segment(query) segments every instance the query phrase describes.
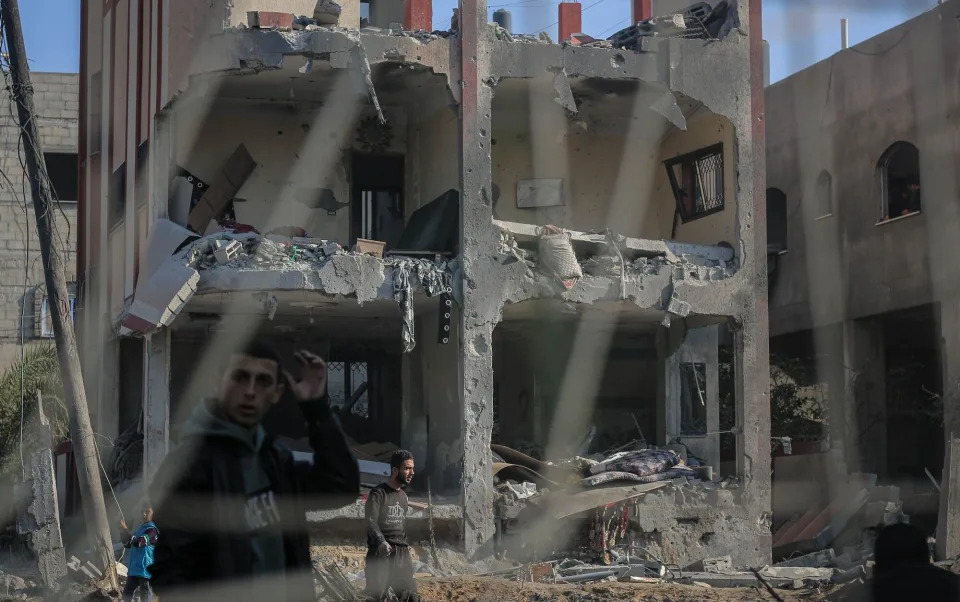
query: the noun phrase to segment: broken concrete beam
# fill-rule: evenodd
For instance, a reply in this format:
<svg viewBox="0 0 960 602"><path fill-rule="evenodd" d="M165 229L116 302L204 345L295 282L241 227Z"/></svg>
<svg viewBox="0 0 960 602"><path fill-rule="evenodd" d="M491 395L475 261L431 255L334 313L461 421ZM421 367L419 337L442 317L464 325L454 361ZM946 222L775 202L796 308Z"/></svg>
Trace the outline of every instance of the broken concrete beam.
<svg viewBox="0 0 960 602"><path fill-rule="evenodd" d="M134 331L145 333L170 324L196 291L200 278L197 271L171 257L155 272L135 295L134 300L123 321L122 325Z"/></svg>
<svg viewBox="0 0 960 602"><path fill-rule="evenodd" d="M240 144L213 179L205 194L201 197L195 207L191 210L188 222L188 226L194 231L199 232L205 229L211 219L218 219L256 167L256 163L243 144Z"/></svg>
<svg viewBox="0 0 960 602"><path fill-rule="evenodd" d="M675 261L682 255L692 255L710 259L714 261L729 261L733 259L734 254L732 249L726 247L699 245L660 240L653 240L625 237L620 241L625 257L644 256L648 257L665 256L669 259ZM568 230L575 250L587 251L596 253L603 249L610 241L605 234L594 234ZM511 234L520 242L535 242L539 237L540 226L494 219L494 225Z"/></svg>
<svg viewBox="0 0 960 602"><path fill-rule="evenodd" d="M772 565L776 567L807 567L822 568L830 566L836 562L836 557L833 547L823 550L788 559Z"/></svg>
<svg viewBox="0 0 960 602"><path fill-rule="evenodd" d="M702 572L690 572L684 571L681 578L676 580L678 582L688 584L698 583L721 588L756 587L760 586L758 579L751 573L740 572L729 574L722 574ZM764 578L772 587L788 587L793 585L793 579L773 578Z"/></svg>
<svg viewBox="0 0 960 602"><path fill-rule="evenodd" d="M189 230L167 219L158 219L151 225L146 252L141 254L138 277L138 284L135 293L139 292L141 287L171 255L183 246L185 242L196 239L197 235Z"/></svg>
<svg viewBox="0 0 960 602"><path fill-rule="evenodd" d="M765 579L776 578L780 578L794 580L804 580L829 581L834 575L834 570L830 568L804 567L781 567L769 566L762 569L760 573Z"/></svg>
<svg viewBox="0 0 960 602"><path fill-rule="evenodd" d="M721 574L732 573L734 569L731 556L726 556L706 558L702 561L704 571L708 573L716 573Z"/></svg>
<svg viewBox="0 0 960 602"><path fill-rule="evenodd" d="M290 30L293 28L294 16L292 13L288 13L264 11L247 11L247 18L249 27L255 29L271 29Z"/></svg>

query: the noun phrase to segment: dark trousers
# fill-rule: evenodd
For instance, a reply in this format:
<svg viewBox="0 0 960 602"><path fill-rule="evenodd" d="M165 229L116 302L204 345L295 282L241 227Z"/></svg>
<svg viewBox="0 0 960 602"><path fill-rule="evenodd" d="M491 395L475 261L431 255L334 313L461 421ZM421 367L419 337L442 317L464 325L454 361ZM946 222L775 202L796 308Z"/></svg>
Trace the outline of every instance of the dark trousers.
<svg viewBox="0 0 960 602"><path fill-rule="evenodd" d="M142 602L153 602L153 594L149 579L135 576L128 576L123 593L123 601L128 602L132 601L134 595L138 589L140 589Z"/></svg>
<svg viewBox="0 0 960 602"><path fill-rule="evenodd" d="M402 602L419 602L412 561L408 546L393 546L390 554L382 557L377 548L369 548L366 557L365 575L366 581L365 594L370 598L381 600L391 588L398 599Z"/></svg>

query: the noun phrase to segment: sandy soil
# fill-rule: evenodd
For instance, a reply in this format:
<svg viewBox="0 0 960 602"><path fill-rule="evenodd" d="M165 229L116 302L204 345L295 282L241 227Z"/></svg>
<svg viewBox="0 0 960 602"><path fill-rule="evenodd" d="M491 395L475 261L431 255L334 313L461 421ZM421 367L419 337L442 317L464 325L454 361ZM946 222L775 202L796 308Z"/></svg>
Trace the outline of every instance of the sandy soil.
<svg viewBox="0 0 960 602"><path fill-rule="evenodd" d="M632 602L696 602L703 601L726 602L770 602L775 599L766 591L742 588L711 588L698 586L609 583L586 584L581 586L574 585L518 583L495 578L472 577L418 579L418 590L425 602L455 601L460 602ZM776 590L784 602L804 602L818 600L841 600L838 591L803 591L795 592Z"/></svg>

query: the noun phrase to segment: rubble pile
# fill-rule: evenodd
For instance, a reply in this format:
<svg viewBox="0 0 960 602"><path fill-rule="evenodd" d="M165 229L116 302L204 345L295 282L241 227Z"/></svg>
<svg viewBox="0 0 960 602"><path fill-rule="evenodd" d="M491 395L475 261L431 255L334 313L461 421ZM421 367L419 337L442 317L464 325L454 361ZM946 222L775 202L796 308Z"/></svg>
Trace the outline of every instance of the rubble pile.
<svg viewBox="0 0 960 602"><path fill-rule="evenodd" d="M711 9L709 4L700 2L689 7L680 13L657 17L632 25L613 34L607 39L613 47L630 50L641 51L642 38L724 39L734 28L739 27L736 0L723 0Z"/></svg>
<svg viewBox="0 0 960 602"><path fill-rule="evenodd" d="M655 275L667 268L671 269L672 281L704 282L725 280L733 276L737 270L736 260L713 259L692 253L631 257L623 242L624 237L608 231L602 234L606 239L603 244L597 244L585 252L574 248L570 242L566 243L567 252L563 254L564 258L575 255L579 266L579 271L568 266L566 271L559 279L569 288L584 274L597 277L628 278L647 275ZM553 259L558 253L550 247L551 256L543 257L544 245L521 245L514 234L501 227L500 233L499 250L502 255L509 256L526 266L528 276L533 276L533 270L538 269L549 276L557 276L558 272ZM558 228L548 226L543 228L543 232L556 232Z"/></svg>
<svg viewBox="0 0 960 602"><path fill-rule="evenodd" d="M506 42L512 42L534 44L552 44L553 42L549 35L545 32L541 32L537 35L511 32L507 30L498 24L492 23L491 25L494 29L494 34L498 40Z"/></svg>

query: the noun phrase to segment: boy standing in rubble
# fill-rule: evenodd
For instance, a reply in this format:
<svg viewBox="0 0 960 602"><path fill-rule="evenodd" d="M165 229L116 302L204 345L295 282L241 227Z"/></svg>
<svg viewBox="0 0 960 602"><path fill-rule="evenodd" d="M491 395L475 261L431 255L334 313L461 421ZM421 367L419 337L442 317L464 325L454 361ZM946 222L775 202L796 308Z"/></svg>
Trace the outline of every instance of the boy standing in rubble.
<svg viewBox="0 0 960 602"><path fill-rule="evenodd" d="M164 537L159 541L152 570L154 590L165 600L268 600L272 602L316 600L305 510L338 508L354 502L359 495L359 469L326 398L327 376L325 361L307 350L293 354L301 367L301 380L296 380L282 369L277 355L263 344L253 343L231 356L222 376L218 398L200 402L187 425L180 444L166 456L152 484L152 498L157 504L157 519L164 527ZM312 464L295 463L292 452L264 431L260 424L288 387L303 409L314 454Z"/></svg>
<svg viewBox="0 0 960 602"><path fill-rule="evenodd" d="M419 602L412 563L405 532L405 518L408 506L407 497L403 489L410 484L414 475L414 459L410 451L398 450L391 455L391 475L388 481L379 485L371 491L366 502L365 513L367 524L368 551L366 557L366 596L378 601L386 598L390 589L401 602Z"/></svg>

